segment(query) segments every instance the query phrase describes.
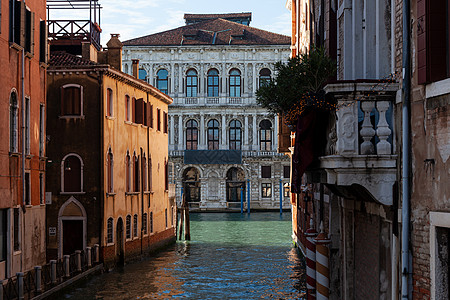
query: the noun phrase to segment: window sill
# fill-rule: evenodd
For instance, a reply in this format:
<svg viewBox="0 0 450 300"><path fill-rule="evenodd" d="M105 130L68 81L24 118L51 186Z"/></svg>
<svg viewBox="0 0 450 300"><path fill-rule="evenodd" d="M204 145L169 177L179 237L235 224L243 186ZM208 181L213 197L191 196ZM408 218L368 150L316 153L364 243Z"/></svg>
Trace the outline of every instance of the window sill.
<svg viewBox="0 0 450 300"><path fill-rule="evenodd" d="M106 119L111 120L115 120L116 118L112 116L106 116Z"/></svg>
<svg viewBox="0 0 450 300"><path fill-rule="evenodd" d="M48 67L48 63L44 62L40 62L39 64L41 68L43 68L47 69Z"/></svg>
<svg viewBox="0 0 450 300"><path fill-rule="evenodd" d="M152 194L154 192L146 191L143 193L147 195L149 194Z"/></svg>
<svg viewBox="0 0 450 300"><path fill-rule="evenodd" d="M26 51L25 54L26 57L30 59L34 58L34 54L31 53Z"/></svg>
<svg viewBox="0 0 450 300"><path fill-rule="evenodd" d="M130 121L124 121L125 124L132 125L132 122Z"/></svg>
<svg viewBox="0 0 450 300"><path fill-rule="evenodd" d="M82 195L86 194L86 192L60 192L60 195Z"/></svg>
<svg viewBox="0 0 450 300"><path fill-rule="evenodd" d="M14 42L10 42L10 48L12 48L16 50L20 51L24 48L18 44Z"/></svg>
<svg viewBox="0 0 450 300"><path fill-rule="evenodd" d="M427 98L435 97L450 93L450 78L449 78L428 84L425 86L426 94L426 98Z"/></svg>
<svg viewBox="0 0 450 300"><path fill-rule="evenodd" d="M42 207L45 207L46 204L44 203L40 203L41 208Z"/></svg>
<svg viewBox="0 0 450 300"><path fill-rule="evenodd" d="M149 128L148 127L148 126L141 124L141 127L145 129Z"/></svg>
<svg viewBox="0 0 450 300"><path fill-rule="evenodd" d="M107 198L108 197L112 197L116 195L116 193L112 192L114 193L106 193Z"/></svg>
<svg viewBox="0 0 450 300"><path fill-rule="evenodd" d="M140 125L136 123L131 123L132 126L137 127Z"/></svg>
<svg viewBox="0 0 450 300"><path fill-rule="evenodd" d="M34 206L30 204L26 204L25 207L26 208L31 208Z"/></svg>
<svg viewBox="0 0 450 300"><path fill-rule="evenodd" d="M57 117L60 119L85 119L85 116L83 115L68 115L66 116L65 115Z"/></svg>
<svg viewBox="0 0 450 300"><path fill-rule="evenodd" d="M141 193L139 192L125 192L125 195L138 195Z"/></svg>
<svg viewBox="0 0 450 300"><path fill-rule="evenodd" d="M11 157L19 157L21 154L22 153L16 152L10 152L9 155Z"/></svg>
<svg viewBox="0 0 450 300"><path fill-rule="evenodd" d="M114 243L108 243L107 242L106 247L114 246L116 244Z"/></svg>

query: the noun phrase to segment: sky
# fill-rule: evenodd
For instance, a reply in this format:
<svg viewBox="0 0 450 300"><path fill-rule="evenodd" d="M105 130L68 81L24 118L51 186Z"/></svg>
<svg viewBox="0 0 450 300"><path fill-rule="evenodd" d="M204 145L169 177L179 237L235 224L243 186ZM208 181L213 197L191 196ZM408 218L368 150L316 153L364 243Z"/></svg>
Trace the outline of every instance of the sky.
<svg viewBox="0 0 450 300"><path fill-rule="evenodd" d="M105 47L111 33L119 33L121 41L143 36L179 27L185 25L183 17L185 13L229 13L252 12L252 19L250 26L281 34L290 35L290 12L285 8L286 0L206 0L98 0L103 8L101 14L102 44ZM59 10L50 13L50 19L73 19L74 15L89 19L89 11L77 11Z"/></svg>

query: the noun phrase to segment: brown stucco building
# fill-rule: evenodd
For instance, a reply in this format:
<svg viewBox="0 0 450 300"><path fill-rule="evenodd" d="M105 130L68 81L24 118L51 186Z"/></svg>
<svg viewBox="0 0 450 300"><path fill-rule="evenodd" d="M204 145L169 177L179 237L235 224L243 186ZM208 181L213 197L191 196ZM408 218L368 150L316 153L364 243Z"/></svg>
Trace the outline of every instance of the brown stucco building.
<svg viewBox="0 0 450 300"><path fill-rule="evenodd" d="M48 73L48 101L51 105L48 111L48 139L49 175L47 179L48 191L52 193L52 203L47 206L47 259L60 258L75 251L99 245L100 259L108 265L119 262L173 241L175 237L175 203L169 199L168 166L168 140L167 113L171 98L145 82L121 71L122 44L117 35L113 35L107 44L108 49L103 51L91 41L82 42L70 41L63 37L57 38L51 42L51 52ZM138 71L138 60L135 64Z"/></svg>
<svg viewBox="0 0 450 300"><path fill-rule="evenodd" d="M1 1L0 38L0 66L2 73L0 80L0 139L0 206L0 279L12 277L18 272L24 272L38 265L45 263L45 239L43 235L45 227L45 130L46 84L46 65L47 53L45 0L16 1Z"/></svg>

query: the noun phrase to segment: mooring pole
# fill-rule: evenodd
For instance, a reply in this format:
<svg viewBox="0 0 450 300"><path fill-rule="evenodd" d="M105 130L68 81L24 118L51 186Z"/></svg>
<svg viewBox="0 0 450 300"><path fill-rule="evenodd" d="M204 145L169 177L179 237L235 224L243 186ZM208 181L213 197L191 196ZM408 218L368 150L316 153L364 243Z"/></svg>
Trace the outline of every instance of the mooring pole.
<svg viewBox="0 0 450 300"><path fill-rule="evenodd" d="M243 191L243 187L241 185L240 201L241 199L240 203L241 201L241 214L243 214L243 201L244 203L243 195L244 195Z"/></svg>
<svg viewBox="0 0 450 300"><path fill-rule="evenodd" d="M283 180L279 179L279 186L280 192L279 196L280 202L280 214L282 214L283 213L282 208L283 188L282 181Z"/></svg>
<svg viewBox="0 0 450 300"><path fill-rule="evenodd" d="M190 240L190 225L189 210L189 206L187 205L185 197L183 197L183 208L185 215L185 240Z"/></svg>
<svg viewBox="0 0 450 300"><path fill-rule="evenodd" d="M247 213L250 214L250 179L247 179Z"/></svg>

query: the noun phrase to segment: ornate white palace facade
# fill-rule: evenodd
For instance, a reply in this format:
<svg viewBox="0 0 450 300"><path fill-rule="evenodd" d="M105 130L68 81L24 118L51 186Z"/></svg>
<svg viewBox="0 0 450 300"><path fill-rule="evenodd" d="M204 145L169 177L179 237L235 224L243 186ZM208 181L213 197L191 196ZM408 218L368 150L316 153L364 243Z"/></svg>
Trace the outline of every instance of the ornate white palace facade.
<svg viewBox="0 0 450 300"><path fill-rule="evenodd" d="M191 208L214 210L239 209L242 201L245 209L250 202L250 209L269 209L290 208L288 188L290 169L289 157L277 152L278 142L277 132L278 118L271 115L256 103L256 90L273 75L275 62L288 60L290 52L290 38L285 36L250 27L251 13L238 14L200 15L185 14L186 26L124 42L123 70L128 73L139 73L139 78L146 80L174 99L169 108L169 118L162 122L169 132L169 166L170 180L176 184L176 194L179 202L183 193ZM154 119L163 118L157 113Z"/></svg>

